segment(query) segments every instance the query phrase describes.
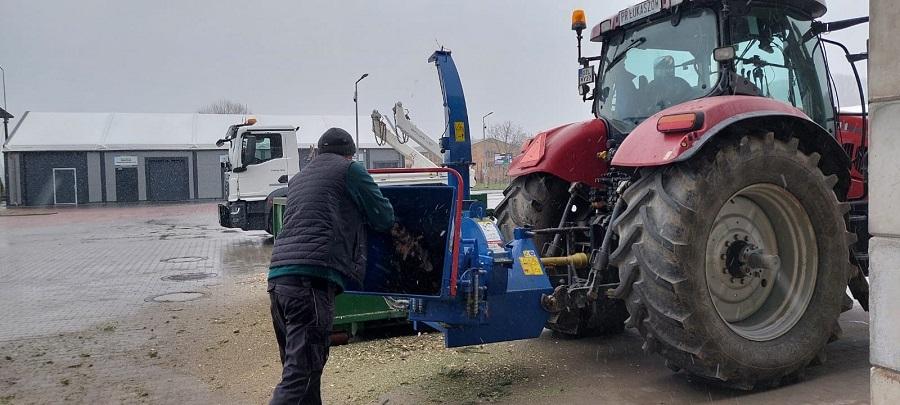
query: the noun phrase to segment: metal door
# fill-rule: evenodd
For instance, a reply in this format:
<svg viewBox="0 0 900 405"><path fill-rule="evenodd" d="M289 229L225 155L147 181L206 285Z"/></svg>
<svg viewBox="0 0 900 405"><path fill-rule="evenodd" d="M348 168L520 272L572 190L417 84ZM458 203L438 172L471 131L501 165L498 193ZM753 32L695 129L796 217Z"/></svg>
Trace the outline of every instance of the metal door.
<svg viewBox="0 0 900 405"><path fill-rule="evenodd" d="M152 201L171 201L190 200L189 183L189 179L190 173L188 169L188 163L186 158L145 158L146 166L147 200Z"/></svg>
<svg viewBox="0 0 900 405"><path fill-rule="evenodd" d="M116 201L121 202L131 202L138 201L138 182L137 167L118 167L116 170L116 175L115 179L116 183Z"/></svg>
<svg viewBox="0 0 900 405"><path fill-rule="evenodd" d="M54 195L54 204L78 204L77 197L78 192L77 187L77 176L75 168L54 168L53 171Z"/></svg>

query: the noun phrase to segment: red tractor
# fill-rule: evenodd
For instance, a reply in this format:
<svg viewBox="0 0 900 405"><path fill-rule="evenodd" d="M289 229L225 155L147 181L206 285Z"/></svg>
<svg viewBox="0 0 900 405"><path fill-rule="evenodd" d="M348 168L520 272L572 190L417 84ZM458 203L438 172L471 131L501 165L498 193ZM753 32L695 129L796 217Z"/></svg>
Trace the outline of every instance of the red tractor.
<svg viewBox="0 0 900 405"><path fill-rule="evenodd" d="M840 335L839 315L853 306L846 288L867 309L867 213L865 110L855 115L839 115L825 47L827 43L846 53L851 65L868 54L852 55L842 46L819 35L866 22L868 17L828 23L815 20L826 14L825 0L756 1L706 0L648 0L620 12L591 29L590 41L603 43L600 57L581 57L582 32L587 28L582 10L573 13L573 27L578 37L580 94L592 102L595 119L545 131L526 142L508 173L515 178L495 212L502 232L509 238L514 227L531 227L544 257L584 254L591 259L579 267L574 260L550 273L555 292L543 298L543 306L554 314L547 326L561 334L580 335L617 332L629 325L641 333L645 349L663 355L669 367L743 388L776 385L798 377L805 367L825 360L824 347Z"/></svg>

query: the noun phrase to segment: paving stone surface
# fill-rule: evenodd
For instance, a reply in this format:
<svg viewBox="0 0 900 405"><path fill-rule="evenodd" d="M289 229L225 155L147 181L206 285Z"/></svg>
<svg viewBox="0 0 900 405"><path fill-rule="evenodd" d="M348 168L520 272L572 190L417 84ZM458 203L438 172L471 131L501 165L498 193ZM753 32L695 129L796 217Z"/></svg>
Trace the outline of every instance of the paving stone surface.
<svg viewBox="0 0 900 405"><path fill-rule="evenodd" d="M141 309L153 304L152 298L158 295L195 290L221 283L230 276L264 272L272 248L264 232L247 233L224 229L216 224L215 204L194 204L56 209L52 215L0 215L0 342L77 331L93 325L132 315ZM178 275L204 273L210 277L178 281Z"/></svg>

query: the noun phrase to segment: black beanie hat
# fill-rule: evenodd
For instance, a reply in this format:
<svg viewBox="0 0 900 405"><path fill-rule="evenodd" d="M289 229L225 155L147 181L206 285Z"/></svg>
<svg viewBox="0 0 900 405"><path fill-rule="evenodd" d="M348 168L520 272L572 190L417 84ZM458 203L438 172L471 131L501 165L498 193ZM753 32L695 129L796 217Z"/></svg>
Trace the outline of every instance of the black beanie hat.
<svg viewBox="0 0 900 405"><path fill-rule="evenodd" d="M356 152L356 148L352 136L344 130L339 128L330 128L322 135L318 141L318 145L319 153L331 153L343 156L353 156Z"/></svg>

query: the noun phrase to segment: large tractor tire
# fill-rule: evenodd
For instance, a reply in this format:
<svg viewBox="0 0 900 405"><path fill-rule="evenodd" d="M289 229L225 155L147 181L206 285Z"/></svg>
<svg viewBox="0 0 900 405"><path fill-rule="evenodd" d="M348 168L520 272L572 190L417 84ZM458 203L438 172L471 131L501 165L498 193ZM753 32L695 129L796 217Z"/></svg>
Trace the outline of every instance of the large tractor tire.
<svg viewBox="0 0 900 405"><path fill-rule="evenodd" d="M569 196L567 183L557 177L541 173L535 173L515 178L504 191L504 198L495 209L498 227L506 240L512 240L513 231L516 227L531 226L536 229L551 228L558 226ZM549 235L535 235L534 240L535 244L540 251L554 238Z"/></svg>
<svg viewBox="0 0 900 405"><path fill-rule="evenodd" d="M511 240L514 228L529 225L536 229L553 228L558 226L569 197L569 185L565 181L554 176L542 173L535 173L516 178L504 192L504 198L495 210L498 227L506 240ZM571 311L563 311L555 321L547 324L547 328L566 336L582 337L613 334L624 331L624 321L629 317L624 302L620 300L601 297L601 299L584 308ZM581 219L591 211L586 201L575 201L576 211L572 216L573 219ZM553 240L553 236L537 235L533 238L540 251Z"/></svg>
<svg viewBox="0 0 900 405"><path fill-rule="evenodd" d="M644 349L662 354L669 367L743 389L775 386L799 378L806 366L824 361L824 346L840 334L838 322L850 272L849 246L853 239L846 228L843 207L834 190L838 178L824 173L818 167L820 156L816 153L806 154L799 150L797 138L776 139L773 133L725 140L709 147L689 161L662 168L643 170L641 177L624 195L628 207L613 224L620 243L611 256L611 264L618 268L622 284L618 292L632 315L627 324L637 329L645 340Z"/></svg>

